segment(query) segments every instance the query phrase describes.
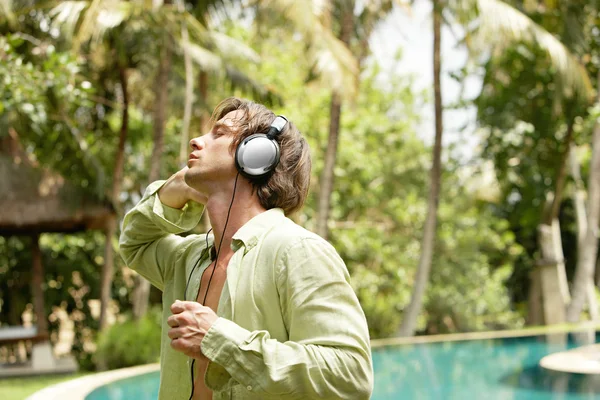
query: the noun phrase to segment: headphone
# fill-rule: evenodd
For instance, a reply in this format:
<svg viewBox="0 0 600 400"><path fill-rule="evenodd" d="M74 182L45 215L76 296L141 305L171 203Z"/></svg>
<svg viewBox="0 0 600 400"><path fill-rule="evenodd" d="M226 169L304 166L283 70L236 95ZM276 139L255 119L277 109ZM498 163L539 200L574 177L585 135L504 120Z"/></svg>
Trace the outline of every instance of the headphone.
<svg viewBox="0 0 600 400"><path fill-rule="evenodd" d="M244 139L238 146L236 150L235 159L236 166L241 175L252 180L256 180L268 176L275 168L279 162L280 156L280 147L275 138L283 131L288 122L286 117L279 114L272 123L267 133L262 133L254 134Z"/></svg>

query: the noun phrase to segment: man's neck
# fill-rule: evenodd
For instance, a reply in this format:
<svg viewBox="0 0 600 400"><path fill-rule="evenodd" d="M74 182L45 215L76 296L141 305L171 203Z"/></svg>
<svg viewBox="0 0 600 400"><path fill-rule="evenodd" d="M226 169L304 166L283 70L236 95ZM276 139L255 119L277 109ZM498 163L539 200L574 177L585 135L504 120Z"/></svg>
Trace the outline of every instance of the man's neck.
<svg viewBox="0 0 600 400"><path fill-rule="evenodd" d="M214 242L219 255L219 260L229 258L232 254L231 246L232 237L244 224L257 215L265 211L255 194L252 194L252 187L248 184L242 184L238 183L233 204L230 209L233 194L233 184L230 190L226 190L214 193L209 196L206 207L214 235ZM229 220L226 219L229 212ZM223 241L219 250L219 245Z"/></svg>

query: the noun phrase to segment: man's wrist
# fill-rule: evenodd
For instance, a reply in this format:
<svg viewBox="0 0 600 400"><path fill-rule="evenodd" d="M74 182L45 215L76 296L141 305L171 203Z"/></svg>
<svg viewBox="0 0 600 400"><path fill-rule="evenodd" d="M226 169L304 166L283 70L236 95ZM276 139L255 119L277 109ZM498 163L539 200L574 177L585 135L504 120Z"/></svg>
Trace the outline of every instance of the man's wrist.
<svg viewBox="0 0 600 400"><path fill-rule="evenodd" d="M213 362L222 363L226 361L231 356L231 352L244 342L251 334L251 332L241 327L235 323L222 317L218 317L216 321L211 326L204 337L201 343L201 352Z"/></svg>
<svg viewBox="0 0 600 400"><path fill-rule="evenodd" d="M182 196L173 196L169 191L167 185L162 186L157 193L159 199L161 203L169 207L177 209L182 209L188 202L189 198Z"/></svg>

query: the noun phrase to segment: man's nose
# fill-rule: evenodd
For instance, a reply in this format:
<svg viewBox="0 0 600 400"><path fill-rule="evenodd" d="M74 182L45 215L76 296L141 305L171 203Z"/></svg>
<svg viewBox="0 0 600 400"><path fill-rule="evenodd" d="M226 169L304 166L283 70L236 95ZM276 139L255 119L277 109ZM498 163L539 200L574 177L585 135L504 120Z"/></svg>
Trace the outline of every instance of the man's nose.
<svg viewBox="0 0 600 400"><path fill-rule="evenodd" d="M199 150L203 148L204 148L204 142L202 139L202 137L197 137L190 140L190 147L194 150Z"/></svg>

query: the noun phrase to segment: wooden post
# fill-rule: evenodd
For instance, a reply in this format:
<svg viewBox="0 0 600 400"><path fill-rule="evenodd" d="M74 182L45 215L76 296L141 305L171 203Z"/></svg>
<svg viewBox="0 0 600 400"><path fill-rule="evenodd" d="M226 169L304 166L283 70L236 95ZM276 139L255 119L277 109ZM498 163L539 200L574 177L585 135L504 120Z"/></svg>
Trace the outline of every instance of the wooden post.
<svg viewBox="0 0 600 400"><path fill-rule="evenodd" d="M31 235L32 247L32 288L34 311L36 316L38 331L38 335L48 336L48 323L45 311L45 305L43 287L42 287L44 280L44 271L41 251L39 245L39 234L35 234Z"/></svg>

